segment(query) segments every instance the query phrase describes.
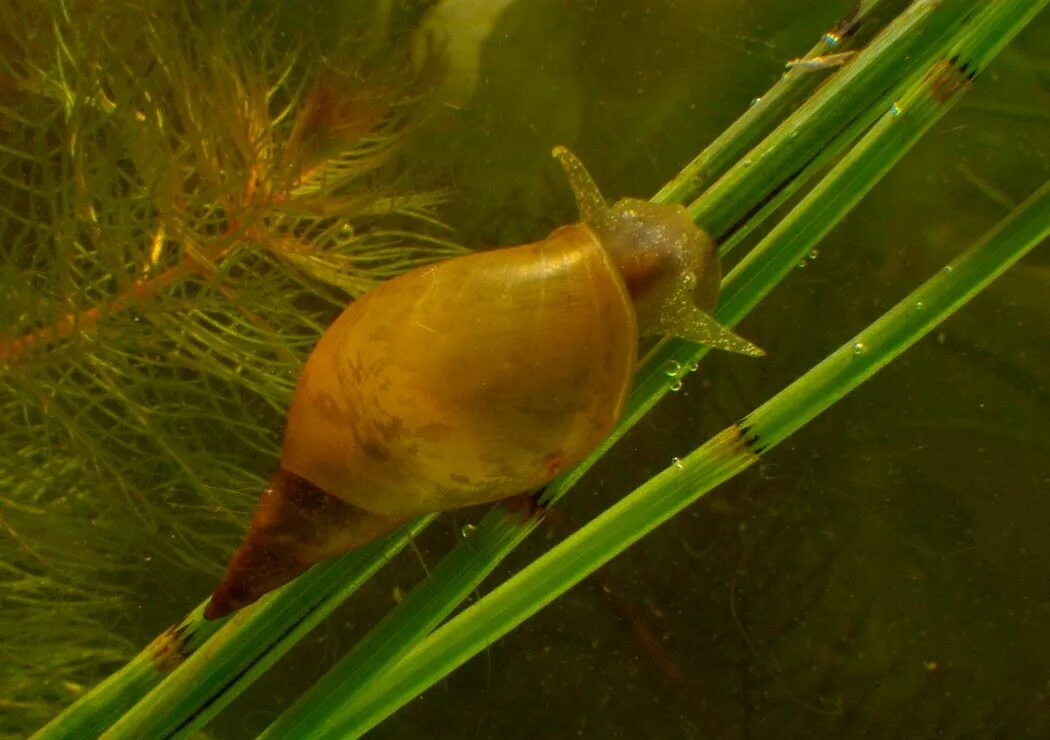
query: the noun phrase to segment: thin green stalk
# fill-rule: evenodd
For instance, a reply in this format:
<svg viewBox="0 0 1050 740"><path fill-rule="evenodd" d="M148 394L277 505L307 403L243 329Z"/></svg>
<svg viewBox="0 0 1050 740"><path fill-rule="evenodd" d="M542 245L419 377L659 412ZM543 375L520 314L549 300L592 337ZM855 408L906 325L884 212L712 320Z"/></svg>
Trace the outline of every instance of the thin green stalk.
<svg viewBox="0 0 1050 740"><path fill-rule="evenodd" d="M953 42L961 25L970 19L983 4L974 0L917 0L896 19L861 53L763 141L738 162L689 207L690 216L717 241L722 241L789 182L833 139L867 111L869 107L919 70L927 68Z"/></svg>
<svg viewBox="0 0 1050 740"><path fill-rule="evenodd" d="M166 645L180 644L185 651L196 651L220 628L220 623L203 621L203 604L192 611L182 622L169 628L123 667L97 685L33 735L34 738L46 739L96 737L114 722L165 677L161 662L169 654Z"/></svg>
<svg viewBox="0 0 1050 740"><path fill-rule="evenodd" d="M883 114L881 121L725 278L715 315L724 325L735 326L804 259L823 237L911 147L923 133L944 116L967 89L970 81L998 52L1048 4L1048 0L1007 0L988 6L976 20L961 30L941 61L934 64L910 90L901 91L899 102ZM666 340L653 349L636 375L634 393L615 436L622 426L633 424L664 396L668 388L680 375L668 376L668 367L686 374L708 352L708 348L676 340Z"/></svg>
<svg viewBox="0 0 1050 740"><path fill-rule="evenodd" d="M914 84L930 74L927 68L918 66L912 68L902 83L881 98L871 98L867 111L856 117L814 156L801 171L778 186L771 196L767 197L758 211L751 214L725 237L720 246L720 253L725 256L776 210L817 172L829 163L835 161L858 136L880 117L900 91L914 88ZM957 60L956 67L965 68L964 73L972 78L1000 51L1003 46L1046 5L1042 2L1026 2L1009 2L987 7L982 14L959 33L945 38L939 55ZM866 49L857 62L862 64L879 52ZM694 208L702 208L701 199L692 204ZM798 115L801 120L806 118L804 108ZM760 147L753 156L762 157ZM775 137L771 136L772 146L777 146ZM946 102L946 109L953 103L954 99ZM925 80L930 85L938 80ZM894 103L897 109L901 108L900 103Z"/></svg>
<svg viewBox="0 0 1050 740"><path fill-rule="evenodd" d="M161 737L183 726L199 726L221 709L327 615L396 554L433 519L425 516L386 538L348 555L319 563L283 589L283 598L266 597L255 609L241 612L228 620L204 621L202 602L178 626L170 627L129 663L90 691L32 736L39 739L99 737ZM224 702L214 702L215 696L224 696Z"/></svg>
<svg viewBox="0 0 1050 740"><path fill-rule="evenodd" d="M504 635L663 522L669 519L714 487L753 464L764 454L877 372L986 287L1003 272L1050 235L1050 186L1049 182L981 240L857 336L736 425L732 425L679 463L667 468L423 640L400 663L368 685L352 703L341 696L329 697L324 706L315 706L309 716L282 717L260 737L357 737Z"/></svg>
<svg viewBox="0 0 1050 740"><path fill-rule="evenodd" d="M719 177L762 137L766 136L791 109L793 105L810 93L825 77L820 74L813 74L800 67L787 70L767 92L753 101L752 106L710 144L674 178L655 194L652 200L659 203L680 203L693 200L705 188ZM874 0L863 4L852 14L822 36L821 40L803 55L801 59L811 59L848 48L854 30L870 20L874 13L886 0Z"/></svg>

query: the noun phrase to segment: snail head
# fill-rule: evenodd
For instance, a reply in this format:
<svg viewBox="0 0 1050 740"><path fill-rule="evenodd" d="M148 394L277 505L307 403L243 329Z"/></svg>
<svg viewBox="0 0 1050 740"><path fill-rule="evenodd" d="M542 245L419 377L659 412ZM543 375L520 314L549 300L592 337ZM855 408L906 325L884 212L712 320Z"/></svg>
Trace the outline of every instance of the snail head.
<svg viewBox="0 0 1050 740"><path fill-rule="evenodd" d="M580 160L567 149L559 146L552 151L563 167L576 197L582 223L592 230L623 279L635 308L640 335L670 335L725 350L756 356L764 354L762 350L718 322L710 314L716 304L721 278L721 269L716 245L688 216L686 209L678 204L660 204L633 198L624 198L609 206Z"/></svg>

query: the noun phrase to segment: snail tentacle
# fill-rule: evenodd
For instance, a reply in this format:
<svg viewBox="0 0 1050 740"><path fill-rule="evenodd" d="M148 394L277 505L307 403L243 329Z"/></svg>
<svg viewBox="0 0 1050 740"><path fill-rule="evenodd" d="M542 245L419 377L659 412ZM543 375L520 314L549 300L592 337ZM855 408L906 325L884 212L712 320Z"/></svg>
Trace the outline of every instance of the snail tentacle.
<svg viewBox="0 0 1050 740"><path fill-rule="evenodd" d="M678 337L717 349L757 357L765 356L764 350L734 332L717 321L714 317L687 301L680 301L667 306L659 315L656 333Z"/></svg>
<svg viewBox="0 0 1050 740"><path fill-rule="evenodd" d="M608 204L590 173L579 159L568 148L558 145L552 151L553 156L558 159L565 172L576 199L581 222L594 230L599 235L608 231L612 225Z"/></svg>

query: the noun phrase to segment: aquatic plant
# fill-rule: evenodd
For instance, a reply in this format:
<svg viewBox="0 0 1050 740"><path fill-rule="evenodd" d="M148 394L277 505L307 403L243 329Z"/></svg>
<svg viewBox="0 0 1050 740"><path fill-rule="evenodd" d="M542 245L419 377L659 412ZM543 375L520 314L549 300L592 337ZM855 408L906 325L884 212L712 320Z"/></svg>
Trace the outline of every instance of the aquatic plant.
<svg viewBox="0 0 1050 740"><path fill-rule="evenodd" d="M522 520L500 504L362 641L268 730L275 737L324 731L358 735L715 485L743 469L885 365L1046 237L1050 226L1050 196L1044 187L954 262L782 392L688 456L682 458L444 625L446 618L538 523ZM1047 3L1011 1L989 5L961 0L915 2L815 93L814 78L798 65L656 198L662 201L692 201L689 212L730 251L777 213L779 220L726 277L718 317L730 325L739 321L813 250L818 242L967 90L989 61ZM428 522L420 520L383 542L315 568L258 606L221 624L203 623L198 609L45 729L41 736L84 735L114 723L114 736L183 733L202 726ZM552 483L544 500L552 506L600 455L664 395L675 390L706 353L697 346L671 340L654 347L639 370L629 411L617 432L587 463ZM878 2L862 4L858 16L829 33L809 57L839 52L853 25L879 6ZM261 442L255 456L237 455L229 486L241 492L266 466L248 469L268 448ZM786 212L777 210L808 187L808 192ZM790 111L795 95L811 95L797 111ZM304 338L289 348L300 352L310 343ZM132 551L115 542L115 558ZM188 398L208 409L205 399Z"/></svg>
<svg viewBox="0 0 1050 740"><path fill-rule="evenodd" d="M368 29L347 28L346 40L321 46L314 31L293 33L260 4L12 2L0 8L0 183L0 446L0 576L4 697L0 733L21 734L81 692L84 677L114 665L131 650L120 613L136 601L142 579L168 578L141 563L167 562L189 572L212 572L254 498L302 358L339 305L391 274L457 252L428 221L434 195L412 193L374 174L395 155L414 104L402 70L377 65L367 56Z"/></svg>

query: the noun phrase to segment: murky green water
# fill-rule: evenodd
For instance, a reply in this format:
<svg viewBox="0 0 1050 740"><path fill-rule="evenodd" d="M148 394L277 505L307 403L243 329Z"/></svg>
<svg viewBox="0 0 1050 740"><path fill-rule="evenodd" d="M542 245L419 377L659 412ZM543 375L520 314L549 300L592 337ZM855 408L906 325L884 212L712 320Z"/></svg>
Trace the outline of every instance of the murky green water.
<svg viewBox="0 0 1050 740"><path fill-rule="evenodd" d="M700 501L380 726L375 738L634 738L1043 737L1050 734L1050 382L1050 267L1045 244L929 337L751 469ZM441 215L470 246L509 244L537 238L573 217L573 205L548 152L563 143L577 151L608 195L650 195L778 78L785 61L801 54L851 8L853 3L753 0L564 3L559 0L520 0L492 18L487 35L477 19L442 89L445 96L404 156L422 180L452 188ZM1045 181L1050 173L1050 17L1045 12L979 79L974 89L827 239L813 256L740 327L769 353L762 361L715 353L622 442L497 574L510 573L637 485L781 389L926 279ZM393 590L412 586L480 512L449 514L393 565L210 727L210 737L247 738L262 728L393 603ZM178 562L142 564L142 615L122 616L121 626L141 645L204 596L200 573Z"/></svg>

